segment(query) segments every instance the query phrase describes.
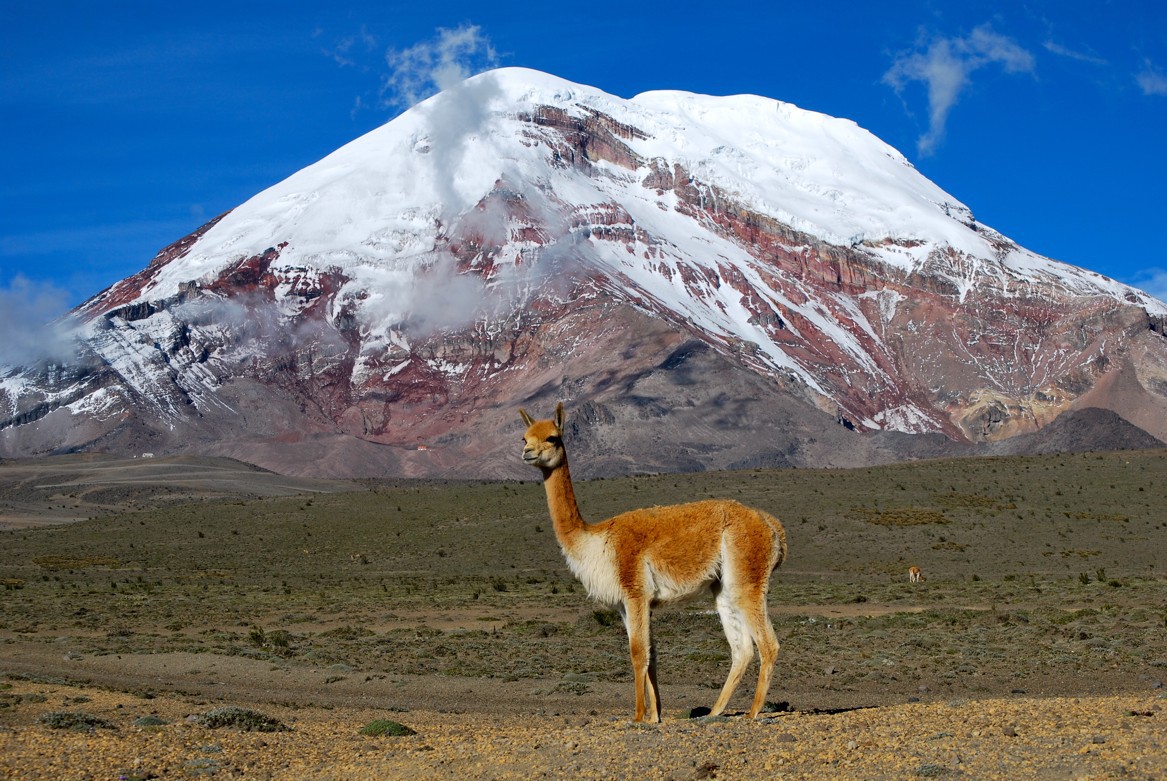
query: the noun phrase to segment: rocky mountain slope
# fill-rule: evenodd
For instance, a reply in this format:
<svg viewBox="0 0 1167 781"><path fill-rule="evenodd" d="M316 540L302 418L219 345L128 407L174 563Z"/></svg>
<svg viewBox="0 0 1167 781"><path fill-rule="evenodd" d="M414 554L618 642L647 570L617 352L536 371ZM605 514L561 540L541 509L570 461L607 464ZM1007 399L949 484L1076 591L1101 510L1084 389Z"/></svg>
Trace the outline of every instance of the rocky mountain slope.
<svg viewBox="0 0 1167 781"><path fill-rule="evenodd" d="M1115 415L1090 417L1089 438L1060 436L1066 447L1149 446L1167 438L1167 305L1097 274L1037 256L977 221L968 208L918 173L902 155L856 125L761 97L652 92L626 100L533 71L506 69L485 73L422 103L162 250L145 269L79 307L72 351L40 365L0 368L0 454L16 455L91 449L122 453L183 451L236 457L278 470L312 475L528 476L516 459L519 404L538 412L566 400L582 474L767 465L853 465L913 456L1048 447L1040 432L1060 416L1098 407Z"/></svg>

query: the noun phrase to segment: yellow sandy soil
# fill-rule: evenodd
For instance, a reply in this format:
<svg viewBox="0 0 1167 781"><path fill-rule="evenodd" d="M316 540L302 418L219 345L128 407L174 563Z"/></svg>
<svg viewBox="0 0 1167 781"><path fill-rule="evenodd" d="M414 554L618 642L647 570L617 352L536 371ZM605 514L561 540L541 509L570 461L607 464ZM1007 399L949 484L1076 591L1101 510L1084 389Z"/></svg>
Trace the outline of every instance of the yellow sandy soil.
<svg viewBox="0 0 1167 781"><path fill-rule="evenodd" d="M93 688L13 681L2 693L7 706L0 710L0 777L7 779L88 779L209 777L229 779L522 779L538 777L594 779L811 778L1140 779L1167 778L1167 700L1158 694L1070 698L1020 698L907 704L826 714L782 714L752 722L739 718L694 720L673 718L654 726L631 724L626 713L586 713L549 717L415 711L396 713L355 708L256 707L290 726L289 731L266 733L200 727L192 718L225 703L167 694L151 699ZM50 728L38 720L44 713L66 711L97 715L117 727L83 732ZM410 737L365 737L358 733L364 725L377 718L397 720L418 732ZM137 727L133 721L150 713L169 722L164 726Z"/></svg>

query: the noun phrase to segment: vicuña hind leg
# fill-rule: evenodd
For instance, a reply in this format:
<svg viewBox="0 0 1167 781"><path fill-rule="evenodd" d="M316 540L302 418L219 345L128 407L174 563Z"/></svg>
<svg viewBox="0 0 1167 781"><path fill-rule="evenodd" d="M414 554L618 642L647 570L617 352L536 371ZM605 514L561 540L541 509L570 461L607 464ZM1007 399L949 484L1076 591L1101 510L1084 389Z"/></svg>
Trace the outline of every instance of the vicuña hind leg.
<svg viewBox="0 0 1167 781"><path fill-rule="evenodd" d="M759 674L757 686L749 715L751 718L756 717L764 705L780 646L767 613L764 591L756 599L751 608L745 612L750 632L759 654Z"/></svg>
<svg viewBox="0 0 1167 781"><path fill-rule="evenodd" d="M716 605L731 651L731 668L726 680L711 712L715 716L722 713L740 682L752 656L753 648L743 614L732 596L732 588L726 585L716 598Z"/></svg>

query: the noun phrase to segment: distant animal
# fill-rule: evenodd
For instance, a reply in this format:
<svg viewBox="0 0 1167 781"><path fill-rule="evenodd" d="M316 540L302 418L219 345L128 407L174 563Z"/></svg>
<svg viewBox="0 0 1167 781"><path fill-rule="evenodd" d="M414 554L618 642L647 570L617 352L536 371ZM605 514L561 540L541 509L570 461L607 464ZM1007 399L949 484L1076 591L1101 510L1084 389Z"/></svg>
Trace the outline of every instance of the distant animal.
<svg viewBox="0 0 1167 781"><path fill-rule="evenodd" d="M915 583L925 581L926 579L919 567L914 565L909 568L908 572L909 582Z"/></svg>
<svg viewBox="0 0 1167 781"><path fill-rule="evenodd" d="M522 409L518 410L526 428L522 457L524 462L541 470L554 532L570 568L594 600L620 611L627 632L635 685L635 721L660 722L661 707L656 668L657 655L650 624L652 608L710 590L731 649L731 668L710 715L722 714L757 649L760 662L758 680L749 716L756 717L764 704L780 645L768 617L766 600L770 576L788 555L784 528L774 516L730 500L709 500L629 511L593 525L584 522L575 499L564 442L565 412L560 402L552 419L536 421Z"/></svg>

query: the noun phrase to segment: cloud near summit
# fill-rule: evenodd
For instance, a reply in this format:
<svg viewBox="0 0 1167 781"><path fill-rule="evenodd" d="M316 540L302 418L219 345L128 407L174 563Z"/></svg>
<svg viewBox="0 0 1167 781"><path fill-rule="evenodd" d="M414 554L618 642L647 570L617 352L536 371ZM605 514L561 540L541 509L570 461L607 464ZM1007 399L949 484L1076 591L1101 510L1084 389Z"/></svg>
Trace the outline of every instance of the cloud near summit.
<svg viewBox="0 0 1167 781"><path fill-rule="evenodd" d="M1008 73L1034 73L1035 60L1032 54L1009 37L997 33L987 24L976 27L967 37L936 37L914 51L900 53L883 77L883 82L893 88L902 97L907 86L918 82L926 88L929 111L929 128L918 140L918 151L923 157L934 153L944 137L949 114L971 82L974 73L990 66L998 66Z"/></svg>
<svg viewBox="0 0 1167 781"><path fill-rule="evenodd" d="M403 50L389 49L384 58L391 71L384 77L380 97L383 106L405 109L438 92L454 87L469 77L498 66L498 55L488 38L477 25L464 25L453 29L438 28L435 38L417 43Z"/></svg>

